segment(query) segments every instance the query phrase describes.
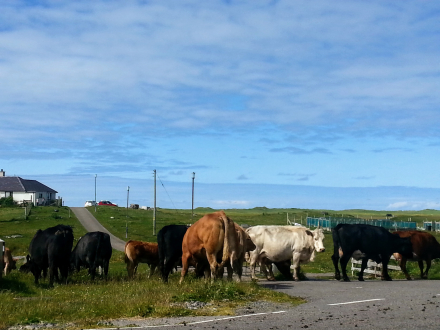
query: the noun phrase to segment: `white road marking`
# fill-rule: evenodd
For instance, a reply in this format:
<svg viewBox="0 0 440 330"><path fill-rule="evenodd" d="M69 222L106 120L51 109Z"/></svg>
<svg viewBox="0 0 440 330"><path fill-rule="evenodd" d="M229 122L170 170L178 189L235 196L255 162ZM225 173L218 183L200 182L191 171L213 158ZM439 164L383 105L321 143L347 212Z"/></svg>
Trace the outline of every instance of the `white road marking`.
<svg viewBox="0 0 440 330"><path fill-rule="evenodd" d="M330 306L342 305L351 304L359 303L368 302L376 301L385 300L384 298L381 298L377 299L373 299L357 301L347 302L340 303L328 304Z"/></svg>
<svg viewBox="0 0 440 330"><path fill-rule="evenodd" d="M176 324L154 325L150 325L131 327L125 327L103 328L98 329L100 330L113 330L136 329L151 328L170 327L177 326L192 325L206 323L226 320L242 318L247 317L264 315L275 314L285 313L287 311L278 311L276 312L270 312L260 313L250 314L235 316L212 319L202 321L190 322L184 322ZM86 330L98 330L96 329L83 329Z"/></svg>

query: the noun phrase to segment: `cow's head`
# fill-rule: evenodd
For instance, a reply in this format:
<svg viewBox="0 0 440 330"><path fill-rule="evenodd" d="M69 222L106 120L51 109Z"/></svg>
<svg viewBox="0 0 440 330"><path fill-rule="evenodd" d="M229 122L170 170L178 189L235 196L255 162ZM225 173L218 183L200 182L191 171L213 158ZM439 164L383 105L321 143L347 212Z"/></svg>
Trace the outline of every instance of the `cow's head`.
<svg viewBox="0 0 440 330"><path fill-rule="evenodd" d="M245 252L249 252L255 250L256 248L256 246L247 232L244 232L245 238Z"/></svg>
<svg viewBox="0 0 440 330"><path fill-rule="evenodd" d="M325 239L324 233L321 227L319 226L314 230L312 231L314 243L315 250L318 252L324 252L325 250L323 243L324 237Z"/></svg>
<svg viewBox="0 0 440 330"><path fill-rule="evenodd" d="M402 255L407 258L412 258L413 256L413 252L412 245L410 237L405 237L407 238L399 238L399 242L398 251L394 251L399 253Z"/></svg>
<svg viewBox="0 0 440 330"><path fill-rule="evenodd" d="M19 271L25 273L31 272L30 271L30 262L29 264L30 257L28 254L26 257L26 261L28 262L24 263L21 267L20 265Z"/></svg>
<svg viewBox="0 0 440 330"><path fill-rule="evenodd" d="M38 271L38 268L36 264L31 258L28 254L26 257L26 263L21 266L19 270L21 272L27 273L30 272L35 275Z"/></svg>

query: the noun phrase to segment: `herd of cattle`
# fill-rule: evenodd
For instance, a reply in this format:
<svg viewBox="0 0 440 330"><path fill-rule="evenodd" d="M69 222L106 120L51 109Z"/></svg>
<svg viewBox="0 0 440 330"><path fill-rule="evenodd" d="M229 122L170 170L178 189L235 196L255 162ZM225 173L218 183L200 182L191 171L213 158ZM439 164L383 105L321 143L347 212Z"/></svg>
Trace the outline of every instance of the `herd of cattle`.
<svg viewBox="0 0 440 330"><path fill-rule="evenodd" d="M255 270L257 263L268 280L275 280L271 264L274 264L287 279L298 280L300 265L314 260L316 252L324 252L324 233L320 227L313 230L300 226L253 226L245 230L234 222L222 210L204 216L191 226L181 225L167 225L158 232L157 243L128 240L125 246L125 261L129 278L135 275L139 263L148 263L151 276L158 267L163 281L167 283L169 274L180 265L182 266L180 284L184 279L190 266L194 267L196 276L212 280L223 277L225 266L227 270L227 277L230 281L235 273L241 281L244 260L249 261L252 279L256 279ZM440 258L440 245L431 233L416 231L399 231L391 233L384 228L360 224L340 224L332 230L334 249L332 259L335 269L335 279L341 280L339 262L341 267L343 281L349 281L346 268L351 257L363 260L358 279L363 282L363 274L369 258L382 265L382 280L391 280L387 270L388 263L393 253L407 279L411 279L406 268L407 260L418 261L422 278L426 278L433 259ZM37 285L42 271L45 278L49 270L49 282L52 286L55 280L66 283L69 271L87 268L93 280L99 266L107 277L112 250L109 234L101 232L90 232L81 237L72 252L74 238L72 228L64 225L58 225L53 227L37 231L30 243L26 263L20 267L20 271L33 273ZM5 275L17 267L7 247L4 254ZM424 271L423 260L428 265ZM293 269L293 276L289 270Z"/></svg>

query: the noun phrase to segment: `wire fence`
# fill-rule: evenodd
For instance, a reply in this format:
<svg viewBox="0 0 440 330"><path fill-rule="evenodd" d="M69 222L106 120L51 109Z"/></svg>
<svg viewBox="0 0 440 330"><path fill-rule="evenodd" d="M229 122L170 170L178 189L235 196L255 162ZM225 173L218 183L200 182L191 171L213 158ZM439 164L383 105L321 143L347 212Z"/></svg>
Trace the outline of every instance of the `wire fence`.
<svg viewBox="0 0 440 330"><path fill-rule="evenodd" d="M384 219L373 220L354 218L341 218L329 217L327 218L323 217L317 218L307 217L307 227L316 227L319 225L325 229L330 230L337 226L339 224L367 224L382 227L389 230L400 230L417 229L417 222L395 221ZM439 227L440 229L440 222Z"/></svg>

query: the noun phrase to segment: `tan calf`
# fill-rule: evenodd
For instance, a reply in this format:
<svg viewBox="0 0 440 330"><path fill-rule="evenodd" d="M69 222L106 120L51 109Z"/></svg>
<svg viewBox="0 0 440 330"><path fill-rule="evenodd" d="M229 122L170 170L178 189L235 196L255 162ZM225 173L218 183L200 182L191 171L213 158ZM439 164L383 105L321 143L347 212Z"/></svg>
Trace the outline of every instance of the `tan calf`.
<svg viewBox="0 0 440 330"><path fill-rule="evenodd" d="M4 272L5 276L9 274L10 273L12 269L16 269L16 262L18 259L12 257L12 255L9 249L10 248L5 248L5 250L3 258L4 268Z"/></svg>
<svg viewBox="0 0 440 330"><path fill-rule="evenodd" d="M131 240L126 243L125 248L125 261L127 268L129 278L132 278L136 274L137 268L139 263L147 263L150 268L150 272L149 277L153 274L155 269L159 263L158 244L154 243L138 241L133 241Z"/></svg>

